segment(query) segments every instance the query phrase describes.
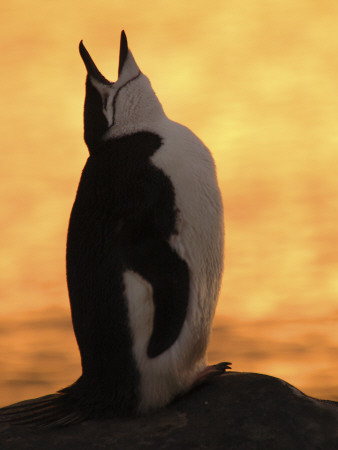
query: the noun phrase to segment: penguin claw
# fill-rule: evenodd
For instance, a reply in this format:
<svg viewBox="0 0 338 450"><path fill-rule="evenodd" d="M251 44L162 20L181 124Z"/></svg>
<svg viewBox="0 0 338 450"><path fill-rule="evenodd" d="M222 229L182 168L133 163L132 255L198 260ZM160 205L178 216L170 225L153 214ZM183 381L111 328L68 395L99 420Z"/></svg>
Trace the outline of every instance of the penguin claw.
<svg viewBox="0 0 338 450"><path fill-rule="evenodd" d="M192 389L206 383L210 382L212 379L225 373L227 369L231 370L231 363L229 362L222 362L217 364L208 366L199 374L194 383L192 386Z"/></svg>
<svg viewBox="0 0 338 450"><path fill-rule="evenodd" d="M226 371L227 369L231 370L231 367L232 363L230 362L220 362L222 363L218 363L212 366L209 366L214 368L221 373L227 372Z"/></svg>

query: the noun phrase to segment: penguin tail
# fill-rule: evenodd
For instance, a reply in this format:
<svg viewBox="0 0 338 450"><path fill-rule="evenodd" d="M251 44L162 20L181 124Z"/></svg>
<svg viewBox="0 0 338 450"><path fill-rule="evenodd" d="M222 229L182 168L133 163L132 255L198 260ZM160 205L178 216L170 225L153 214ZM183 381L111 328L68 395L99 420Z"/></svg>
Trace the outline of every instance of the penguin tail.
<svg viewBox="0 0 338 450"><path fill-rule="evenodd" d="M0 423L9 423L15 425L31 426L35 428L49 428L68 425L78 423L86 420L87 415L78 410L72 402L70 396L62 392L48 395L34 399L27 400L4 407L0 409Z"/></svg>

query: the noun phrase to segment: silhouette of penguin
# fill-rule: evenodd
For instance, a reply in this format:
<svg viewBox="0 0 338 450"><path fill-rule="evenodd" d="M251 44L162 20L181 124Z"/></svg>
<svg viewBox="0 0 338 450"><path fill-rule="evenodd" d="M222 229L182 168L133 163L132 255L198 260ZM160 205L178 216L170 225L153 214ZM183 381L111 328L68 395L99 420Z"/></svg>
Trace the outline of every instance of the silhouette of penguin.
<svg viewBox="0 0 338 450"><path fill-rule="evenodd" d="M74 384L54 394L18 403L0 410L1 420L56 426L77 422L91 417L132 415L152 411L165 405L197 384L229 368L228 363L206 367L206 351L221 280L223 259L223 210L213 160L207 148L190 130L167 118L146 76L141 72L128 48L126 36L123 31L121 35L118 80L114 83L107 80L99 71L81 41L80 53L87 69L86 92L84 111L84 137L90 155L84 167L70 218L67 245L67 278L74 330L81 355L82 375Z"/></svg>

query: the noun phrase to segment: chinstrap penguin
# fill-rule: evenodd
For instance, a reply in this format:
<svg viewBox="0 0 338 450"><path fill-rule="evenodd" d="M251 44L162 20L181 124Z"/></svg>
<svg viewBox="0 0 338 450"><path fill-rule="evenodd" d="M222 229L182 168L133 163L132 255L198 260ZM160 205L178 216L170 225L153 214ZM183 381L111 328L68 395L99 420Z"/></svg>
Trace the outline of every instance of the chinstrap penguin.
<svg viewBox="0 0 338 450"><path fill-rule="evenodd" d="M89 151L89 157L83 170L70 218L67 242L67 279L73 325L81 356L82 374L74 384L51 395L18 403L0 410L0 420L45 425L64 425L102 416L128 416L150 412L164 406L199 383L229 368L229 362L206 367L206 351L223 271L223 207L212 156L203 143L187 128L168 119L147 78L139 69L128 46L126 36L123 31L121 35L118 81L110 82L101 74L81 41L79 50L87 70L84 116L84 138Z"/></svg>

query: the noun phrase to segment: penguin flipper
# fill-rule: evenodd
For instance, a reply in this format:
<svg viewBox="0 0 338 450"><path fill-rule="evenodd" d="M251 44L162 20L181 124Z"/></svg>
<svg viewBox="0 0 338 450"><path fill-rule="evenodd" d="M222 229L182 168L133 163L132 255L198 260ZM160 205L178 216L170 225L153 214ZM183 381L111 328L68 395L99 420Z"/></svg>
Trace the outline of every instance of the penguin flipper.
<svg viewBox="0 0 338 450"><path fill-rule="evenodd" d="M189 293L189 270L186 263L171 247L168 242L162 239L147 239L130 250L128 257L128 266L151 284L153 291L154 312L153 327L147 350L147 354L151 358L157 357L172 346L178 337L182 328L186 315L188 305Z"/></svg>
<svg viewBox="0 0 338 450"><path fill-rule="evenodd" d="M81 413L81 411L76 411L70 400L65 394L60 392L33 399L23 401L1 408L0 409L0 422L10 423L14 425L22 425L40 428L47 428L68 425L81 422L85 420L86 416Z"/></svg>
<svg viewBox="0 0 338 450"><path fill-rule="evenodd" d="M163 273L154 286L153 293L153 298L155 310L153 324L153 329L148 346L147 353L150 358L156 357L171 347L177 339L180 333L186 317L189 295L189 274L187 264L168 246L168 257L171 253L171 260L169 266L163 266Z"/></svg>

